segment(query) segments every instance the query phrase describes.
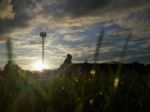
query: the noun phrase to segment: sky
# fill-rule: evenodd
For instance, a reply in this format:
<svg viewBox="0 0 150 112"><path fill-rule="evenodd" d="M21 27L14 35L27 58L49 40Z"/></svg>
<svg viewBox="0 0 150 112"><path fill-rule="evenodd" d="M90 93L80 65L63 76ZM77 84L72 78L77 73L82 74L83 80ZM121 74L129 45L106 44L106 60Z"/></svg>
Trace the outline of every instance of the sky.
<svg viewBox="0 0 150 112"><path fill-rule="evenodd" d="M46 32L47 36L45 39L45 61L50 69L57 68L62 64L68 53L72 54L73 58L73 63L82 63L85 59L89 62L93 62L94 55L98 38L99 38L100 32L104 31L104 35L99 53L98 62L110 62L119 60L123 50L123 47L128 36L130 33L130 39L128 43L127 49L123 62L132 62L137 61L146 64L150 63L150 0L0 0L0 66L3 67L7 62L6 39L10 37L12 41L13 55L13 59L18 65L24 69L32 70L33 66L36 62L41 60L41 43L40 32Z"/></svg>

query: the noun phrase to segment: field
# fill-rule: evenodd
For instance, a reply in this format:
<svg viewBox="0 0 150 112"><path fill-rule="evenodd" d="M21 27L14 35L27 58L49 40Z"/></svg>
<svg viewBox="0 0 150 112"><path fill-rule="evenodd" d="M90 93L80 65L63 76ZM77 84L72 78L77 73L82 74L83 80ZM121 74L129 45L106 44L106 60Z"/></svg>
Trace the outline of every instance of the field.
<svg viewBox="0 0 150 112"><path fill-rule="evenodd" d="M67 68L67 70L63 69L59 69L51 71L36 72L32 72L19 70L19 71L13 68L7 71L2 71L0 79L0 111L3 112L149 112L150 108L150 77L149 66L139 65L131 64L127 65L123 65L119 75L116 74L118 70L114 68L109 64L103 65L94 65L94 69L92 64L77 64ZM139 71L138 67L142 67ZM107 68L106 65L110 65Z"/></svg>

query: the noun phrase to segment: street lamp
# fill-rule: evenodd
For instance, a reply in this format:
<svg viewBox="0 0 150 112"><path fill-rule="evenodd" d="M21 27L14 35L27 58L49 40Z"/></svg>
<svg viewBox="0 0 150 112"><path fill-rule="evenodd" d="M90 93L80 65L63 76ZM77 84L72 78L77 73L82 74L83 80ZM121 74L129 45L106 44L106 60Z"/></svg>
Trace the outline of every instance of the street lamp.
<svg viewBox="0 0 150 112"><path fill-rule="evenodd" d="M40 37L42 37L42 64L44 67L44 40L47 35L46 32L40 32Z"/></svg>

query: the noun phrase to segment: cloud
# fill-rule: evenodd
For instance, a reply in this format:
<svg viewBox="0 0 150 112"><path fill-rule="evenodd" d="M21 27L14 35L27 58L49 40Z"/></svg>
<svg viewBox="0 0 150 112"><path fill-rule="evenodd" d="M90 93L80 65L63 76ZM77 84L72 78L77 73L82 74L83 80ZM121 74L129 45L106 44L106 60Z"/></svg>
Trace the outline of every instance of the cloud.
<svg viewBox="0 0 150 112"><path fill-rule="evenodd" d="M14 1L8 0L1 0L2 5L1 3L2 10L0 10L0 40L5 39L8 35L9 37L11 33L16 32L16 28L18 30L23 28L27 28L29 24L28 24L31 18L35 17L35 13L32 13L32 8L33 10L34 4L31 2L30 4L29 0L12 0Z"/></svg>
<svg viewBox="0 0 150 112"><path fill-rule="evenodd" d="M132 29L132 33L137 36L145 36L149 37L150 35L150 31L149 33L150 27L150 8L148 7L144 7L144 8L137 10L131 13L126 17L124 19L120 20L119 24L124 27L131 29Z"/></svg>
<svg viewBox="0 0 150 112"><path fill-rule="evenodd" d="M11 0L0 0L0 19L13 19L15 15L15 13L13 11L13 5L11 4Z"/></svg>
<svg viewBox="0 0 150 112"><path fill-rule="evenodd" d="M74 42L79 42L77 41L82 42L85 38L86 37L81 37L77 35L65 35L64 38L65 41Z"/></svg>
<svg viewBox="0 0 150 112"><path fill-rule="evenodd" d="M22 64L27 65L34 58L30 58L31 56L36 57L41 53L41 39L38 32L43 31L47 32L46 44L45 45L47 59L51 61L60 65L67 53L73 54L74 61L77 62L82 61L85 59L92 61L95 50L95 46L98 38L99 33L103 28L105 31L105 36L101 48L99 61L119 59L120 54L125 41L126 37L131 30L133 34L133 38L129 46L130 50L128 54L130 58L134 58L134 56L139 54L138 50L142 50L145 55L149 52L148 49L149 43L148 39L150 35L149 30L149 13L149 8L150 0L86 0L0 0L1 5L0 3L0 13L0 41L8 36L13 37L14 41L14 53L19 57L18 61ZM140 42L134 39L144 39L145 41ZM23 60L21 63L21 56ZM0 42L0 48L2 45Z"/></svg>
<svg viewBox="0 0 150 112"><path fill-rule="evenodd" d="M92 15L91 16L105 15L110 13L113 12L117 13L123 11L129 12L129 10L141 7L141 6L149 4L150 2L149 0L130 0L85 0L87 1L79 0L62 0L64 1L56 0L52 0L54 1L50 3L52 4L45 5L44 8L47 12L46 14L55 16L57 18L69 16L72 17L80 17Z"/></svg>
<svg viewBox="0 0 150 112"><path fill-rule="evenodd" d="M75 16L81 16L89 14L95 12L96 10L105 8L105 6L107 6L109 4L110 0L89 0L83 1L79 0L75 0L69 1L71 0L66 0L65 9L64 7L64 12L68 12L70 15Z"/></svg>
<svg viewBox="0 0 150 112"><path fill-rule="evenodd" d="M148 7L150 6L150 1L148 0L122 0L88 0L84 1L78 0L66 0L60 1L56 0L52 0L50 4L44 5L43 6L43 10L42 14L45 15L45 18L51 18L49 21L51 26L52 25L64 25L69 26L73 25L84 26L90 24L94 24L98 22L114 21L119 24L122 28L132 30L134 35L145 35L149 36L149 18L148 20L149 11ZM134 14L135 15L131 18L130 16L132 15ZM146 20L142 18L147 18L147 20ZM140 11L140 15L138 15L139 13ZM129 17L128 19L127 20L128 15Z"/></svg>
<svg viewBox="0 0 150 112"><path fill-rule="evenodd" d="M5 0L6 3L10 10L10 11L13 16L10 16L11 20L6 17L4 19L0 18L0 33L1 39L5 38L9 33L16 32L15 28L16 29L28 28L28 27L32 26L36 27L36 25L47 24L57 26L66 26L76 25L81 26L87 24L92 24L97 21L106 21L114 19L119 19L125 16L127 16L125 15L131 11L128 10L135 10L135 8L140 7L146 4L149 4L149 0L141 0L137 1L133 0L134 1L126 0L88 0L84 1L78 0L62 0L64 1L56 0L43 0L45 1L37 0L15 0L11 1L9 0ZM121 11L127 12L126 13L121 13ZM6 7L6 4L1 6ZM1 0L1 2L4 2L4 0ZM4 8L2 9L6 9L8 8Z"/></svg>

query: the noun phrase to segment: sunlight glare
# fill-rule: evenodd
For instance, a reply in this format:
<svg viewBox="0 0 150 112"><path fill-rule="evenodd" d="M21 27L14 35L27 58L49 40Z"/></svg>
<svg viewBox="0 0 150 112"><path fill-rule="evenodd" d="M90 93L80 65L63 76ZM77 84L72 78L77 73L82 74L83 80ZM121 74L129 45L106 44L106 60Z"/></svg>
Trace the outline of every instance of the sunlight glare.
<svg viewBox="0 0 150 112"><path fill-rule="evenodd" d="M44 64L40 61L38 61L34 63L33 66L33 70L40 71L42 71L44 69L48 69L48 66L46 64L42 65Z"/></svg>

